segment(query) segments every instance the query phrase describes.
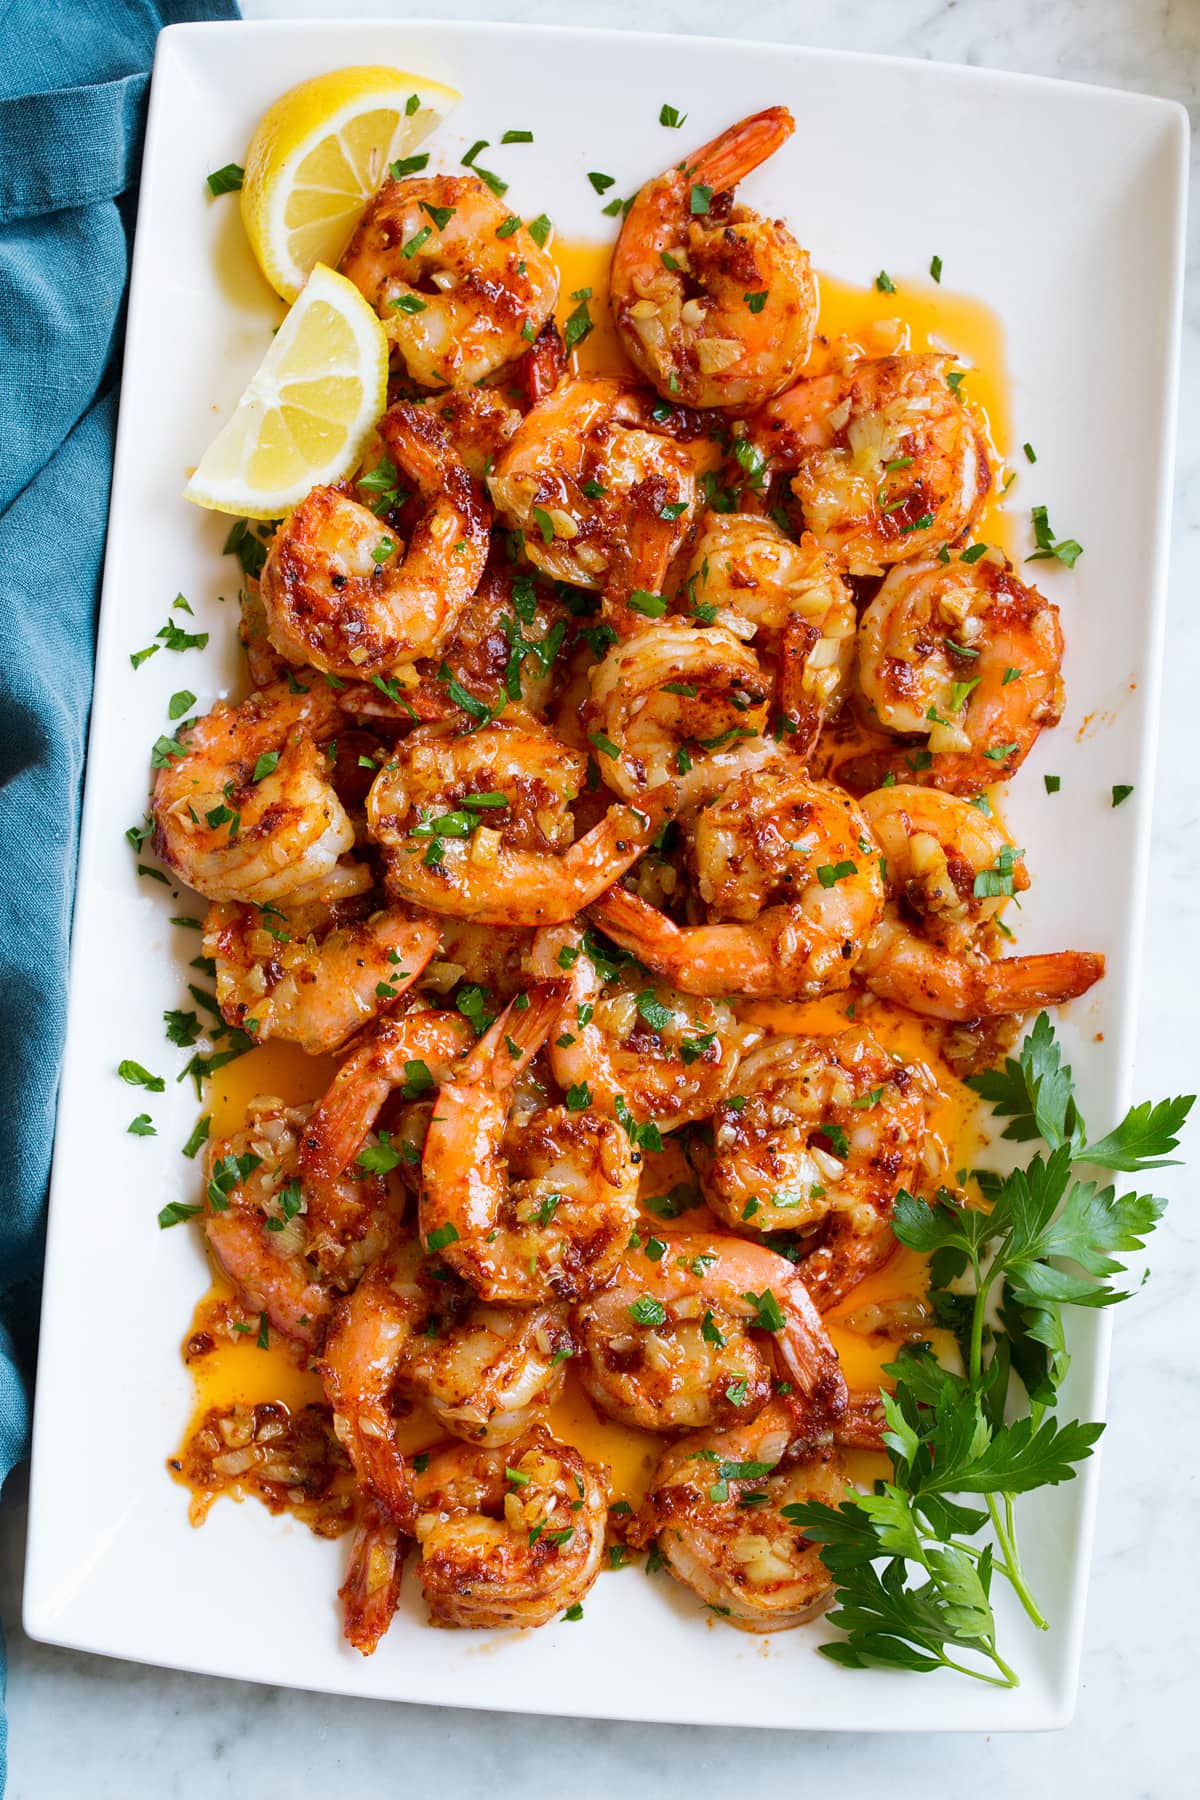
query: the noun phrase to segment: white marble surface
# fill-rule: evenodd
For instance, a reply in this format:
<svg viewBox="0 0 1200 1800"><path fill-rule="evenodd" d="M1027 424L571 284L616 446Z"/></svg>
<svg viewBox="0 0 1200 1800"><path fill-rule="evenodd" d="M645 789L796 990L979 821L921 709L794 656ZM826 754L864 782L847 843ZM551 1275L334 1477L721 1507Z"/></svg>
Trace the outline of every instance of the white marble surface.
<svg viewBox="0 0 1200 1800"><path fill-rule="evenodd" d="M1117 1316L1111 1407L1078 1718L1068 1731L1055 1735L923 1740L729 1732L503 1717L328 1698L175 1674L49 1649L24 1639L17 1624L25 1517L18 1476L0 1513L0 1610L9 1631L10 1800L210 1799L241 1792L266 1800L335 1783L358 1799L431 1789L456 1799L486 1785L493 1800L536 1800L561 1788L577 1800L601 1800L631 1787L666 1800L705 1788L775 1794L852 1775L900 1800L932 1788L1034 1797L1086 1786L1093 1796L1169 1800L1196 1792L1192 1728L1200 1629L1193 1525L1199 1481L1200 1393L1192 1370L1194 1298L1200 1239L1191 1183L1177 1170L1161 1177L1174 1205L1155 1242L1153 1282ZM456 0L454 16L705 32L885 52L1045 74L1149 91L1195 104L1200 83L1200 9L1193 0L764 0L748 10L717 0L559 0L552 8L535 0ZM1192 740L1200 662L1200 292L1196 279L1200 232L1192 219L1170 613L1137 1089L1155 1095L1196 1087L1199 1061L1187 997L1195 988L1193 933L1200 930L1200 834ZM325 0L243 0L248 17L324 16L340 9ZM428 14L439 8L358 1L356 14ZM1069 205L1069 196L1044 195L1046 206ZM1192 1130L1190 1152L1200 1160L1200 1132Z"/></svg>

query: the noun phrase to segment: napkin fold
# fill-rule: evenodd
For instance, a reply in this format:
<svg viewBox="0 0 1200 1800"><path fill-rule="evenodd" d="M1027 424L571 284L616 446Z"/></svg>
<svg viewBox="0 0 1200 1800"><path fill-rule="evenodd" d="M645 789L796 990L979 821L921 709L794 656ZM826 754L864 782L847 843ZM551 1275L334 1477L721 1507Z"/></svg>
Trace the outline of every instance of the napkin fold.
<svg viewBox="0 0 1200 1800"><path fill-rule="evenodd" d="M26 1452L47 1184L62 1047L79 810L92 682L95 620L110 485L125 299L150 68L158 32L167 23L238 17L229 0L0 0L0 1483ZM0 1709L0 1793L5 1781L6 1723Z"/></svg>

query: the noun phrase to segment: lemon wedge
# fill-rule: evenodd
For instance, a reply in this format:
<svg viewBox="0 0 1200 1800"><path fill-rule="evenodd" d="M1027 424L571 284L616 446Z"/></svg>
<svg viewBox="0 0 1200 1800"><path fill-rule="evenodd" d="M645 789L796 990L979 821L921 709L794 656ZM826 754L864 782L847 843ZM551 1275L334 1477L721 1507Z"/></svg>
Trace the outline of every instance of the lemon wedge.
<svg viewBox="0 0 1200 1800"><path fill-rule="evenodd" d="M275 518L287 512L314 486L340 479L356 466L369 434L386 406L389 344L379 319L354 285L336 272L318 263L280 327L264 359L239 400L235 412L210 445L184 491L184 497L205 508L256 518Z"/></svg>
<svg viewBox="0 0 1200 1800"><path fill-rule="evenodd" d="M335 265L390 162L406 158L450 112L461 97L455 89L425 78L385 67L357 67L330 72L291 89L272 105L259 123L246 154L240 213L252 247L266 278L285 300L294 300L317 262Z"/></svg>

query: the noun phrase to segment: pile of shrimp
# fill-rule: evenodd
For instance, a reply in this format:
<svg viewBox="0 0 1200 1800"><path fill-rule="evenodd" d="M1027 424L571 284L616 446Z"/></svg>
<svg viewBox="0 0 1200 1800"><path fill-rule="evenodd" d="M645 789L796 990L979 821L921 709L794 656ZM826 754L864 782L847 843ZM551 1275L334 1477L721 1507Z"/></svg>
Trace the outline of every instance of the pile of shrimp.
<svg viewBox="0 0 1200 1800"><path fill-rule="evenodd" d="M831 1580L791 1509L844 1491L843 1447L879 1444L879 1394L849 1393L824 1317L890 1256L896 1194L939 1186L935 1075L885 1049L869 1023L877 1002L962 1031L1081 996L1104 972L1101 957L1071 950L1003 957L999 912L1031 878L983 792L1012 775L1062 708L1059 612L995 551L963 557L994 477L985 430L935 354L852 355L807 375L820 302L808 255L788 229L735 201L736 185L786 141L792 117L778 106L739 123L640 189L612 253L611 307L628 374L582 374L557 333L558 268L544 247L474 175L385 178L341 264L383 319L395 355L389 408L355 478L311 492L277 528L243 605L252 693L182 727L155 780L155 850L209 904L204 942L227 1023L340 1061L315 1106L258 1096L238 1130L209 1145L201 1229L239 1301L323 1379L336 1460L352 1473L356 1531L343 1596L348 1639L373 1651L395 1611L407 1552L434 1624L531 1627L576 1612L614 1536L647 1547L722 1620L759 1633L796 1625L829 1604ZM569 1367L600 1415L658 1436L662 1453L644 1505L610 1514L609 1477L548 1423ZM831 997L846 1000L844 1030L812 1036L762 1025L762 1003ZM417 1457L398 1447L398 1422L421 1407L443 1440ZM655 1172L672 1152L686 1176L664 1198ZM279 1454L248 1439L237 1454L268 1469ZM846 753L846 720L870 727Z"/></svg>

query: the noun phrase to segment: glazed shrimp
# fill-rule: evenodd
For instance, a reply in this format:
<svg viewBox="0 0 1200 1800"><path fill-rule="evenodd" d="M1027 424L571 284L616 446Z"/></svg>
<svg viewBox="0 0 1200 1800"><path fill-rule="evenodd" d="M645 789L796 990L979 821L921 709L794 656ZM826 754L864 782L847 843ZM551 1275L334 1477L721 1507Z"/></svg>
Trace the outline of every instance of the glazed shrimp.
<svg viewBox="0 0 1200 1800"><path fill-rule="evenodd" d="M720 626L696 626L673 616L648 625L613 645L589 673L590 694L584 721L601 749L596 763L607 786L631 801L664 782L675 781L681 805L686 805L693 789L707 789L710 771L704 766L712 753L761 737L766 724L770 687L753 651Z"/></svg>
<svg viewBox="0 0 1200 1800"><path fill-rule="evenodd" d="M1015 774L1044 727L1057 724L1063 708L1062 635L1057 607L1019 579L999 553L987 552L981 560L901 564L892 570L862 616L858 637L860 687L873 719L890 731L926 740L934 761L914 779L957 794L972 795ZM887 754L857 758L838 768L838 776L856 786L878 787L887 772L908 782L916 757Z"/></svg>
<svg viewBox="0 0 1200 1800"><path fill-rule="evenodd" d="M611 889L589 909L592 917L617 943L686 993L807 999L844 989L883 908L883 884L869 828L855 801L838 789L809 779L797 758L781 758L735 777L714 802L696 814L691 830L698 893L708 906L711 924L681 926L619 886Z"/></svg>
<svg viewBox="0 0 1200 1800"><path fill-rule="evenodd" d="M637 967L619 969L611 979L603 980L588 950L588 938L575 924L540 932L532 949L531 968L538 979L554 980L569 960L567 988L561 1011L548 1037L547 1053L556 1081L565 1089L587 1085L598 1107L615 1114L619 1100L637 1122L652 1121L663 1133L708 1116L730 1091L748 1028L739 1027L729 1004L719 1000L687 997Z"/></svg>
<svg viewBox="0 0 1200 1800"><path fill-rule="evenodd" d="M720 1218L742 1231L813 1233L811 1250L798 1264L804 1283L821 1311L837 1303L857 1281L887 1260L897 1246L889 1221L898 1189L916 1187L919 1173L940 1173L942 1159L932 1141L925 1159L928 1110L937 1093L929 1071L893 1059L864 1027L827 1038L772 1037L744 1058L738 1073L739 1107L719 1104L712 1116L712 1147L697 1141L691 1152L706 1200Z"/></svg>
<svg viewBox="0 0 1200 1800"><path fill-rule="evenodd" d="M857 620L853 600L833 558L807 532L797 544L772 520L749 514L704 514L688 566L686 589L695 605L716 609L714 623L751 642L761 666L772 673L779 707L788 725L788 745L796 754L806 754L826 717L835 712L846 692L854 655Z"/></svg>
<svg viewBox="0 0 1200 1800"><path fill-rule="evenodd" d="M522 415L495 388L468 386L432 395L423 404L441 425L456 455L476 482L482 484L494 462L520 425Z"/></svg>
<svg viewBox="0 0 1200 1800"><path fill-rule="evenodd" d="M1104 973L1104 957L1093 953L1068 951L989 961L976 942L981 928L994 918L1009 892L1020 892L1030 884L1023 862L1000 827L963 799L928 788L898 784L865 796L861 808L885 856L890 904L863 954L860 970L872 992L926 1016L961 1021L991 1018L1064 1003L1085 993Z"/></svg>
<svg viewBox="0 0 1200 1800"><path fill-rule="evenodd" d="M539 1626L583 1599L598 1573L604 1550L608 1499L605 1472L585 1461L574 1447L557 1441L538 1425L505 1451L456 1444L433 1452L424 1471L412 1477L416 1506L415 1534L420 1555L418 1574L433 1623L445 1626L480 1628Z"/></svg>
<svg viewBox="0 0 1200 1800"><path fill-rule="evenodd" d="M550 982L536 989L525 1008L511 1002L440 1091L423 1147L420 1222L423 1240L485 1300L527 1306L545 1300L579 1298L608 1281L634 1225L640 1158L622 1127L590 1108L586 1097L568 1095L568 1106L538 1106L523 1116L514 1110L516 1081L553 1027L563 1001L563 984Z"/></svg>
<svg viewBox="0 0 1200 1800"><path fill-rule="evenodd" d="M354 1171L354 1162L392 1091L407 1086L419 1094L429 1091L448 1073L454 1061L469 1048L473 1037L464 1017L455 1012L414 1010L399 1018L385 1018L359 1040L308 1119L302 1150L302 1165L306 1174L319 1183L335 1182L345 1171Z"/></svg>
<svg viewBox="0 0 1200 1800"><path fill-rule="evenodd" d="M333 879L341 898L356 885L334 876L340 860L354 845L353 825L330 783L326 761L317 746L335 735L342 716L334 693L320 681L292 693L282 682L253 694L238 707L219 700L207 715L180 729L156 776L152 804L155 852L181 880L212 900L263 903L323 897ZM359 868L360 892L371 884L369 871Z"/></svg>
<svg viewBox="0 0 1200 1800"><path fill-rule="evenodd" d="M992 482L984 436L968 409L946 380L954 365L950 356L904 354L857 362L845 370L804 379L762 409L751 423L753 439L775 469L792 472L791 489L819 546L840 558L852 575L876 574L883 566L920 556L956 539L977 518Z"/></svg>
<svg viewBox="0 0 1200 1800"><path fill-rule="evenodd" d="M507 525L523 533L526 554L536 567L553 577L592 590L603 588L616 545L643 515L652 518L667 509L675 516L672 548L682 543L696 504L696 460L686 447L667 437L654 419L654 397L636 383L617 377L590 376L566 380L530 412L498 458L488 480L491 497Z"/></svg>
<svg viewBox="0 0 1200 1800"><path fill-rule="evenodd" d="M380 420L379 435L396 464L413 481L423 509L405 547L375 514L339 487L314 488L277 530L262 573L261 593L274 646L293 663L312 666L347 680L363 680L436 653L449 637L481 579L488 552L491 515L437 420L423 408L401 403Z"/></svg>
<svg viewBox="0 0 1200 1800"><path fill-rule="evenodd" d="M553 1403L561 1391L567 1358L573 1354L573 1341L562 1305L545 1305L519 1310L476 1302L464 1318L419 1339L403 1368L402 1390L420 1399L452 1435L490 1448L510 1443L536 1422L537 1414Z"/></svg>
<svg viewBox="0 0 1200 1800"><path fill-rule="evenodd" d="M732 201L732 190L790 137L795 125L788 109L776 106L745 119L642 188L625 218L611 264L611 302L621 342L633 363L664 397L698 408L750 409L787 386L807 359L817 318L817 286L806 254L780 220L772 222Z"/></svg>
<svg viewBox="0 0 1200 1800"><path fill-rule="evenodd" d="M209 906L202 943L203 953L215 963L217 1000L226 1023L244 1030L261 1043L271 1037L298 1043L307 1055L318 1055L337 1050L355 1032L406 991L422 972L439 946L438 928L432 921L415 919L398 907L375 911L362 903L261 906L228 902Z"/></svg>
<svg viewBox="0 0 1200 1800"><path fill-rule="evenodd" d="M465 386L478 382L522 356L553 311L558 293L558 271L552 259L521 224L509 229L512 214L476 177L423 176L383 181L342 258L340 268L376 310L408 373L424 387Z"/></svg>
<svg viewBox="0 0 1200 1800"><path fill-rule="evenodd" d="M260 1097L250 1103L244 1127L230 1136L211 1140L206 1153L204 1231L213 1255L250 1311L265 1312L273 1328L308 1350L319 1349L339 1288L353 1285L365 1264L376 1256L394 1229L395 1213L386 1185L378 1176L348 1176L324 1185L323 1210L328 1214L338 1202L355 1235L342 1238L314 1227L316 1185L303 1179L299 1157L309 1109L287 1107L276 1098Z"/></svg>
<svg viewBox="0 0 1200 1800"><path fill-rule="evenodd" d="M794 1419L785 1404L775 1400L750 1421L719 1432L700 1432L668 1447L659 1462L647 1504L646 1524L672 1574L726 1621L744 1631L769 1632L798 1626L826 1609L833 1597L833 1582L820 1557L820 1550L787 1515L790 1506L816 1500L836 1507L846 1495L846 1479L835 1451L796 1437Z"/></svg>
<svg viewBox="0 0 1200 1800"><path fill-rule="evenodd" d="M349 1455L361 1490L390 1521L411 1533L414 1511L409 1469L396 1443L393 1401L398 1374L414 1340L440 1305L439 1285L428 1271L419 1243L408 1238L371 1264L353 1291L336 1309L325 1343L321 1372L337 1436Z"/></svg>
<svg viewBox="0 0 1200 1800"><path fill-rule="evenodd" d="M628 869L657 834L673 802L673 791L665 787L635 806L614 804L598 824L576 841L570 805L583 789L588 759L532 720L513 715L466 734L449 727L420 727L410 733L375 780L368 799L368 826L386 853L388 887L402 900L438 913L509 926L554 924L572 916Z"/></svg>
<svg viewBox="0 0 1200 1800"><path fill-rule="evenodd" d="M605 1413L622 1423L653 1431L685 1430L752 1417L770 1400L777 1367L813 1417L835 1421L846 1409L846 1388L835 1352L805 1286L790 1262L761 1245L738 1238L694 1232L648 1239L640 1249L628 1251L608 1288L576 1307L571 1321L584 1349L579 1373L590 1396Z"/></svg>
<svg viewBox="0 0 1200 1800"><path fill-rule="evenodd" d="M360 1504L346 1575L338 1594L343 1603L343 1632L348 1641L365 1656L373 1653L389 1627L398 1603L406 1542L394 1523L372 1500Z"/></svg>

